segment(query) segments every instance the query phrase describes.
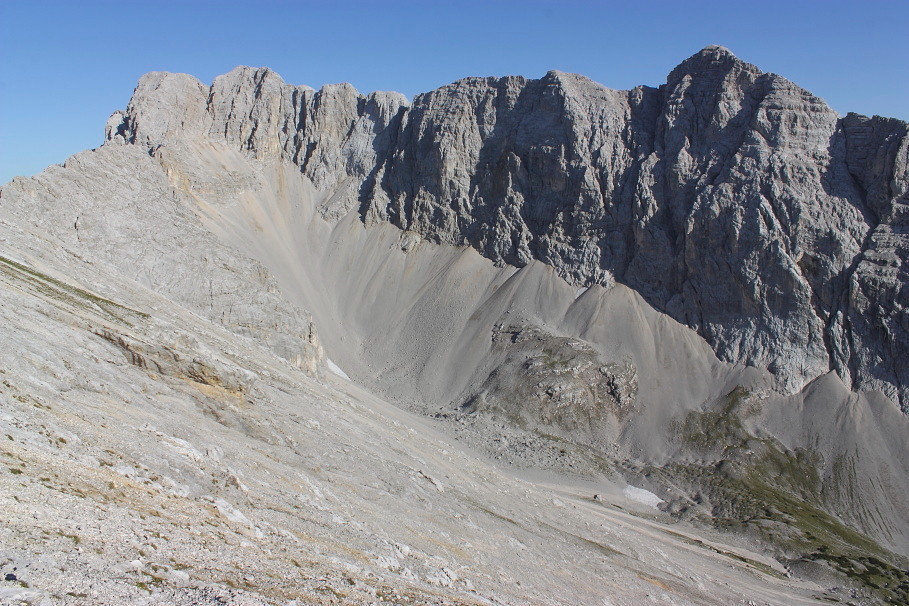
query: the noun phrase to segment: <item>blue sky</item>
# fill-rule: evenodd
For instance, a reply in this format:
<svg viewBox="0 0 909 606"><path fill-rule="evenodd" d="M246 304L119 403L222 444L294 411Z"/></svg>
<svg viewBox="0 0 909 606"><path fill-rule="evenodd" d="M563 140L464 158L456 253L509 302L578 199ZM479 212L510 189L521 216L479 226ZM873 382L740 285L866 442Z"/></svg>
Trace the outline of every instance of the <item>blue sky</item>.
<svg viewBox="0 0 909 606"><path fill-rule="evenodd" d="M378 2L180 1L0 0L0 184L19 174L30 175L81 150L101 145L106 116L125 106L140 75L151 70L189 72L207 83L238 64L270 66L291 83L315 86L348 80L361 91L396 90L411 96L465 76L518 74L538 78L551 68L580 73L613 88L661 84L673 66L709 43L727 46L741 58L790 79L827 100L837 111L887 115L909 120L909 4L906 0L849 2L804 0L748 2L683 1L591 2L551 1L465 1Z"/></svg>

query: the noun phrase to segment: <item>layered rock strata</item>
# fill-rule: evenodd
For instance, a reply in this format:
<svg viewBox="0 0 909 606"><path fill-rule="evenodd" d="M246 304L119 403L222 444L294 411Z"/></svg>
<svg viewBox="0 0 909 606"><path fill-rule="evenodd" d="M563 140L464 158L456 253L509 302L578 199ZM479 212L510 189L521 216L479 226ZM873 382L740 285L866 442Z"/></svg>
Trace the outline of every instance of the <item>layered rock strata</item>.
<svg viewBox="0 0 909 606"><path fill-rule="evenodd" d="M107 141L130 143L155 151L180 138L215 139L257 157L277 156L296 164L322 194L321 214L332 221L354 210L367 222L386 221L438 243L469 245L497 263L521 266L539 259L576 285L623 283L638 291L651 305L699 331L722 360L769 368L789 392L833 369L854 389L880 390L907 410L909 399L909 292L906 260L909 256L909 126L898 120L838 114L817 97L781 77L741 61L722 46L703 49L671 71L665 85L616 92L578 75L551 71L542 78L467 78L408 101L396 93L359 94L349 85L330 85L319 90L288 85L269 69L238 68L207 87L186 75L155 73L143 77L126 111L115 113L108 125Z"/></svg>

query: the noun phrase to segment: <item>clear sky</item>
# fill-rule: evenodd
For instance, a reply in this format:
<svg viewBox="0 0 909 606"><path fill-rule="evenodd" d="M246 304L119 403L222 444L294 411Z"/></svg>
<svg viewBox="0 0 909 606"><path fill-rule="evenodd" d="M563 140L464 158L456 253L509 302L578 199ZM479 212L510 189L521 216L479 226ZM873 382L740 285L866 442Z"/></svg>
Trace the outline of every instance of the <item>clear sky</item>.
<svg viewBox="0 0 909 606"><path fill-rule="evenodd" d="M0 184L17 175L30 175L81 150L101 145L106 117L125 106L140 75L151 70L187 72L206 82L240 64L272 67L289 83L314 86L347 80L363 92L393 89L411 96L468 75L522 75L538 78L551 69L580 73L613 88L662 84L672 67L708 44L722 44L745 60L790 79L823 98L838 111L886 115L909 120L909 0L668 1L586 2L563 0L483 1L461 0L304 2L205 0L90 1L0 0Z"/></svg>

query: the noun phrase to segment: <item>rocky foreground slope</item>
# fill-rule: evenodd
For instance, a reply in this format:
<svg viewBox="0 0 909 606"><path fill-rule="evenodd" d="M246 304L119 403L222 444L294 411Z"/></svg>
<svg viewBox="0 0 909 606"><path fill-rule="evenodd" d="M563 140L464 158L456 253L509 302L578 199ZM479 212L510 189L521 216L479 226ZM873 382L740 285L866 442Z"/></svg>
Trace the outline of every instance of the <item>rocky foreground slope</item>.
<svg viewBox="0 0 909 606"><path fill-rule="evenodd" d="M287 85L268 69L238 68L207 87L188 75L155 73L142 78L127 109L110 117L105 145L0 189L0 275L5 345L0 373L5 538L0 564L8 579L0 598L19 602L304 603L718 603L898 602L909 598L909 421L898 407L907 403L907 124L892 120L838 115L805 91L711 46L678 66L663 87L612 91L579 76L552 72L540 80L469 78L408 101L396 93L359 94L347 84L315 90ZM333 379L326 354L356 381Z"/></svg>

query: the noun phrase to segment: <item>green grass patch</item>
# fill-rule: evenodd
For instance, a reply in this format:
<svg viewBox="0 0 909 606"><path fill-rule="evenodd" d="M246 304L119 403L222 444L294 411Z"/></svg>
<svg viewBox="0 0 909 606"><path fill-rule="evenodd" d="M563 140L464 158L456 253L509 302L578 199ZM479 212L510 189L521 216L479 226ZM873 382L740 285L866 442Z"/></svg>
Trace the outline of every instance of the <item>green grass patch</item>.
<svg viewBox="0 0 909 606"><path fill-rule="evenodd" d="M683 484L707 496L712 507L708 521L719 529L756 536L782 554L783 559L809 561L823 563L873 592L884 603L909 604L909 576L905 559L888 551L825 510L824 481L820 474L822 462L817 453L803 449L788 449L774 439L757 437L748 432L743 423L757 403L749 401L750 394L742 387L738 387L716 402L712 410L690 412L675 428L676 439L707 463L674 463L661 467L648 467L644 471L671 484ZM834 477L839 484L848 483L849 461L837 461L834 465Z"/></svg>
<svg viewBox="0 0 909 606"><path fill-rule="evenodd" d="M9 276L23 281L46 297L71 305L92 311L99 312L113 320L123 323L127 323L121 315L135 316L145 319L150 318L149 314L129 308L85 290L65 283L22 264L5 257L0 256L0 269Z"/></svg>

